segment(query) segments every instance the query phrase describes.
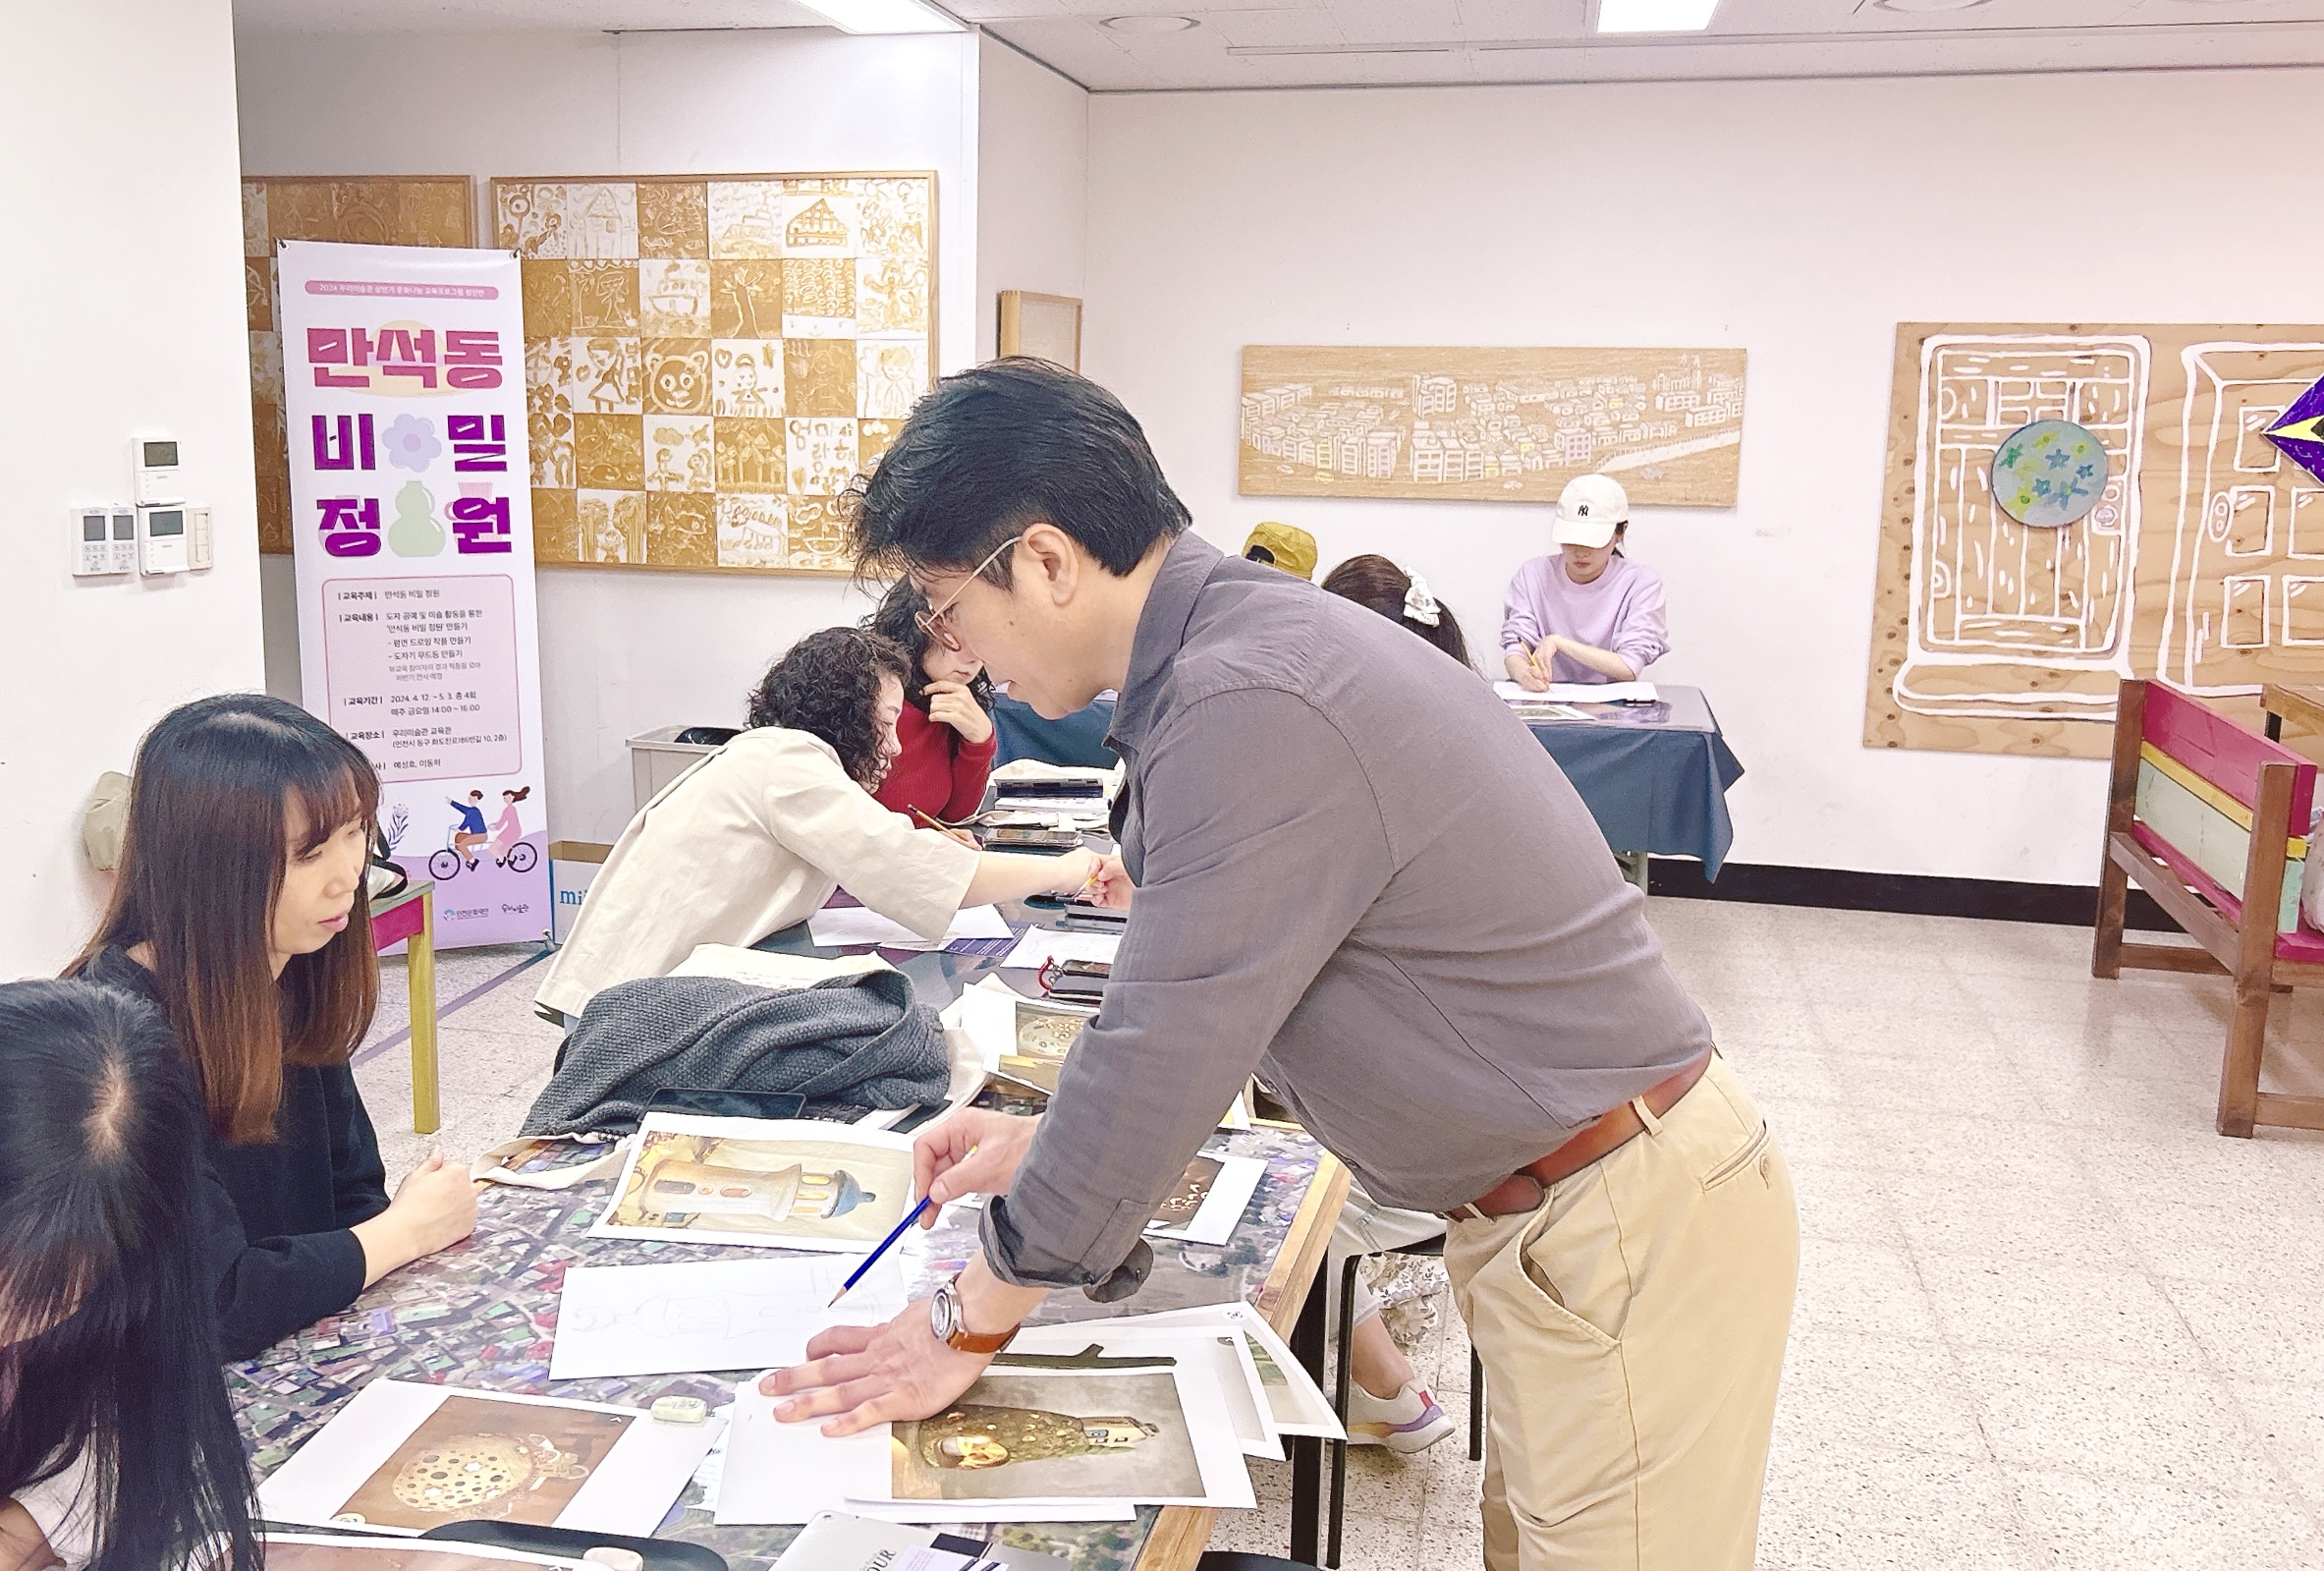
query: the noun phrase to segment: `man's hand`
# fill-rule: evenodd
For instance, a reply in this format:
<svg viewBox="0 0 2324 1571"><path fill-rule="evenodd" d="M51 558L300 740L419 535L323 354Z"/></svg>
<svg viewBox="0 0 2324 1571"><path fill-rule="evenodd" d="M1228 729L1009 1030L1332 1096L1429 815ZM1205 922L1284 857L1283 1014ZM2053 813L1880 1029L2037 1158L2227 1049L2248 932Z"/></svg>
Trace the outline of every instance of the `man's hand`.
<svg viewBox="0 0 2324 1571"><path fill-rule="evenodd" d="M927 709L931 719L950 725L968 745L981 745L993 735L993 722L964 683L941 681L926 684Z"/></svg>
<svg viewBox="0 0 2324 1571"><path fill-rule="evenodd" d="M1106 855L1100 859L1097 871L1093 874L1083 898L1089 903L1114 909L1129 909L1134 896L1134 887L1119 855Z"/></svg>
<svg viewBox="0 0 2324 1571"><path fill-rule="evenodd" d="M928 1302L911 1303L901 1315L885 1325L834 1327L817 1334L807 1345L808 1362L763 1375L756 1388L763 1395L785 1398L773 1409L779 1422L794 1423L834 1415L820 1432L833 1437L856 1433L877 1424L932 1417L968 1389L991 1362L991 1356L956 1351L933 1335Z"/></svg>
<svg viewBox="0 0 2324 1571"><path fill-rule="evenodd" d="M913 1142L914 1191L935 1202L922 1216L922 1227L934 1227L941 1206L968 1194L1006 1195L1041 1120L974 1108L963 1108L917 1132Z"/></svg>

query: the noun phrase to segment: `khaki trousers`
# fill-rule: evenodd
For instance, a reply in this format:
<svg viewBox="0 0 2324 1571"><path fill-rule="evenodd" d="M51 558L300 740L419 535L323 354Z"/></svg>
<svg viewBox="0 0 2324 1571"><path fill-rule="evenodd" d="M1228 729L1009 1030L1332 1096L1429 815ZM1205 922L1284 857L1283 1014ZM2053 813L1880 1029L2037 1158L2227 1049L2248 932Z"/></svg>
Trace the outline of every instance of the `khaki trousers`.
<svg viewBox="0 0 2324 1571"><path fill-rule="evenodd" d="M1714 1056L1700 1082L1661 1120L1591 1167L1556 1185L1533 1213L1451 1224L1444 1253L1453 1290L1486 1373L1489 1420L1483 1499L1485 1566L1501 1571L1751 1571L1775 1402L1798 1273L1798 1221L1790 1174L1762 1117L1723 1057Z"/></svg>

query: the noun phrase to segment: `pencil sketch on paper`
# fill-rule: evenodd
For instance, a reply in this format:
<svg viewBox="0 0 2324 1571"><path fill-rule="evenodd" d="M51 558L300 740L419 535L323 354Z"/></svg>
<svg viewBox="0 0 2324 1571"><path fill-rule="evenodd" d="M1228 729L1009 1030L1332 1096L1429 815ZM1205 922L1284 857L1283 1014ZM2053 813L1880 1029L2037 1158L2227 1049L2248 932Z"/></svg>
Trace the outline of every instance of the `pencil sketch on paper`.
<svg viewBox="0 0 2324 1571"><path fill-rule="evenodd" d="M2262 681L2324 679L2324 487L2284 459L2265 432L2324 367L2324 329L2181 325L1968 326L1907 325L1900 329L1865 731L1866 746L2104 757L2120 679L2157 676L2202 694L2252 692ZM2012 432L2041 420L2083 425L2105 448L2106 480L2093 509L2063 528L2027 528L1994 503L1989 477L1997 449Z"/></svg>
<svg viewBox="0 0 2324 1571"><path fill-rule="evenodd" d="M831 1303L859 1262L855 1256L825 1255L807 1258L764 1257L750 1260L573 1267L566 1273L549 1376L559 1380L651 1374L752 1370L801 1362L810 1336L833 1325L875 1323L902 1312L906 1299L902 1276L892 1258L875 1263L836 1310Z"/></svg>
<svg viewBox="0 0 2324 1571"><path fill-rule="evenodd" d="M1548 502L1576 476L1595 472L1618 475L1633 503L1734 507L1743 428L1745 353L1742 349L1414 348L1248 346L1244 350L1239 477L1245 495L1376 497Z"/></svg>

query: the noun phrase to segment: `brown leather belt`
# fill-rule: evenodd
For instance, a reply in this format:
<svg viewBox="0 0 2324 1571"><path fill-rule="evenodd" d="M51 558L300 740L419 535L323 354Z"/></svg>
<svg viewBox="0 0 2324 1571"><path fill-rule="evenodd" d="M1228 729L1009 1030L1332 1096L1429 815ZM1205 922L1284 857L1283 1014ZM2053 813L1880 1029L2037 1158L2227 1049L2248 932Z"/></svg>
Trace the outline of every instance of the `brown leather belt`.
<svg viewBox="0 0 2324 1571"><path fill-rule="evenodd" d="M1467 1205L1440 1213L1450 1220L1476 1220L1531 1212L1542 1205L1547 1188L1598 1161L1644 1131L1646 1125L1631 1102L1622 1103L1585 1125L1561 1146L1522 1169ZM1695 1086L1707 1068L1712 1050L1707 1051L1662 1082L1647 1089L1639 1097L1656 1120L1662 1118Z"/></svg>

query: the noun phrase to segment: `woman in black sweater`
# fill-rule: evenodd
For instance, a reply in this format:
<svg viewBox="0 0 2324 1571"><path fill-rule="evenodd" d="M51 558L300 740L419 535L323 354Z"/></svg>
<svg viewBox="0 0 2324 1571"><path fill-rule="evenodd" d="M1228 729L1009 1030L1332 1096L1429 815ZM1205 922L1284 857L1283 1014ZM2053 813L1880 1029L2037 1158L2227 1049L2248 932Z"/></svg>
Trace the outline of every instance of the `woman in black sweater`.
<svg viewBox="0 0 2324 1571"><path fill-rule="evenodd" d="M476 1206L465 1167L433 1154L388 1200L377 1144L348 1062L369 1026L379 985L362 884L379 787L367 758L349 742L299 707L261 695L229 695L191 702L165 716L142 741L135 767L128 828L113 899L98 933L70 974L151 1000L169 1023L199 1083L209 1119L198 1205L217 1282L222 1348L229 1359L250 1358L292 1331L348 1307L366 1285L405 1263L457 1242L472 1230Z"/></svg>

